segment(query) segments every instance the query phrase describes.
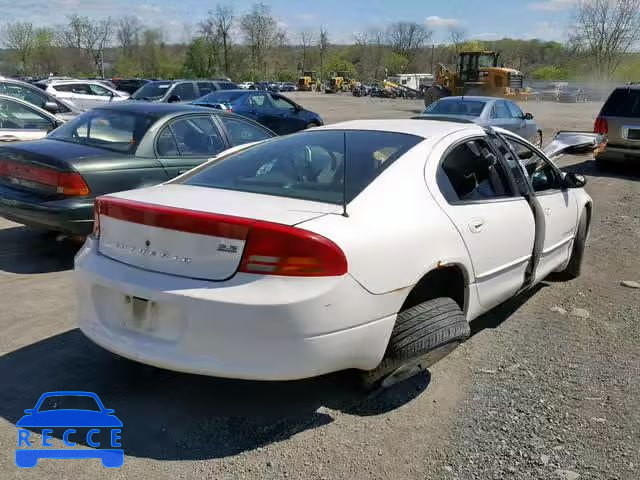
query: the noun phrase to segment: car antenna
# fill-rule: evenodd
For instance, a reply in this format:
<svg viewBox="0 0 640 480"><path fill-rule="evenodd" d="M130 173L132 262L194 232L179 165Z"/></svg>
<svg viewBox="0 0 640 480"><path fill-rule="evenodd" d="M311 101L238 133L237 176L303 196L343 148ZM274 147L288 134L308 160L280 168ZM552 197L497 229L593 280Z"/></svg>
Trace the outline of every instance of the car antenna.
<svg viewBox="0 0 640 480"><path fill-rule="evenodd" d="M347 151L346 134L346 130L343 134L343 193L343 205L342 203L343 209L342 216L348 218L349 216L347 212L346 185L347 183L347 176L346 178L347 170Z"/></svg>

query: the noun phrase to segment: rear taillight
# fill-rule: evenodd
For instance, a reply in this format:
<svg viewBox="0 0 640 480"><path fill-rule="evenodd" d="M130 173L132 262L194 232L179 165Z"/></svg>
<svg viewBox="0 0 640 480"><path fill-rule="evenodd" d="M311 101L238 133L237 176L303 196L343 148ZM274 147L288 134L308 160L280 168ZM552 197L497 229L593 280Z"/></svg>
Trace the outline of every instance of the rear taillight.
<svg viewBox="0 0 640 480"><path fill-rule="evenodd" d="M26 187L42 189L67 196L85 196L89 194L89 189L83 177L78 172L61 172L52 168L36 166L30 164L5 160L0 160L0 177L12 183L18 184Z"/></svg>
<svg viewBox="0 0 640 480"><path fill-rule="evenodd" d="M246 218L157 205L111 197L100 197L95 200L94 213L94 234L99 237L101 228L100 216L103 215L124 221L177 231L226 238L231 238L245 241L241 262L238 271L257 274L305 277L340 276L347 273L347 260L342 250L330 240L313 232L285 225Z"/></svg>
<svg viewBox="0 0 640 480"><path fill-rule="evenodd" d="M596 118L594 126L594 133L602 135L604 135L608 134L608 123L605 117L600 116Z"/></svg>
<svg viewBox="0 0 640 480"><path fill-rule="evenodd" d="M336 244L324 237L309 231L293 227L267 222L257 221L252 225L244 248L242 261L239 271L247 273L308 277L344 275L347 271L347 261L343 252Z"/></svg>

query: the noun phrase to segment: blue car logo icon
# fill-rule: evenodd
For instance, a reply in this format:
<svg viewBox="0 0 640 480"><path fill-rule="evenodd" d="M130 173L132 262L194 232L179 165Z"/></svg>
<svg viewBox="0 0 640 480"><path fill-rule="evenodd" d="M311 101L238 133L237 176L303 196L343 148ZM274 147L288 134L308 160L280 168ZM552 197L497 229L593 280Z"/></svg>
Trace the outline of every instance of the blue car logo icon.
<svg viewBox="0 0 640 480"><path fill-rule="evenodd" d="M114 410L105 408L98 396L93 392L71 391L58 391L43 394L34 408L25 410L26 414L17 422L18 432L18 447L15 454L16 466L23 468L34 468L40 458L71 459L99 458L104 467L113 468L122 467L124 460L124 453L119 442L120 438L122 423L114 414ZM51 441L53 429L64 430L62 437L65 448L55 449ZM29 438L34 428L42 428L42 448ZM90 448L76 448L76 441L85 439ZM108 433L108 449L104 443L104 433ZM85 435L80 434L77 429L89 429Z"/></svg>

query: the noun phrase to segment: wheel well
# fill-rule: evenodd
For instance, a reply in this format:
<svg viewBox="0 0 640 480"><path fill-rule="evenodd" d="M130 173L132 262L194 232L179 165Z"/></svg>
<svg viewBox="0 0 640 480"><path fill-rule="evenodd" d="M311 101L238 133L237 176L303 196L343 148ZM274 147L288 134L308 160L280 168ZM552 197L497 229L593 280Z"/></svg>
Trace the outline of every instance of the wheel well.
<svg viewBox="0 0 640 480"><path fill-rule="evenodd" d="M587 215L587 221L586 232L588 233L590 230L592 215L592 204L593 203L589 202L585 204L585 208Z"/></svg>
<svg viewBox="0 0 640 480"><path fill-rule="evenodd" d="M466 286L464 273L458 266L450 266L435 269L426 274L413 288L403 303L402 310L407 309L429 300L442 297L447 297L452 298L465 312L465 294Z"/></svg>

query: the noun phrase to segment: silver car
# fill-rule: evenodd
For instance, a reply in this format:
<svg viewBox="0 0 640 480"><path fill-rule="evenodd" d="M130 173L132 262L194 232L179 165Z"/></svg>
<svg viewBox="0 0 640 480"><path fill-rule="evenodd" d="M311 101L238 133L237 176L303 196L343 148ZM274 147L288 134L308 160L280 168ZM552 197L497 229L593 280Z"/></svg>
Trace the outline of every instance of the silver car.
<svg viewBox="0 0 640 480"><path fill-rule="evenodd" d="M63 123L63 120L42 109L37 107L30 103L11 96L4 95L0 95L0 143L18 141L35 140L43 138L51 131Z"/></svg>
<svg viewBox="0 0 640 480"><path fill-rule="evenodd" d="M443 98L429 105L418 118L449 119L459 119L463 121L469 121L484 126L500 127L513 132L526 139L539 148L542 146L542 131L535 122L532 114L523 112L517 104L509 100L501 98L477 96L463 96L461 97L449 97Z"/></svg>

